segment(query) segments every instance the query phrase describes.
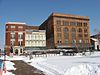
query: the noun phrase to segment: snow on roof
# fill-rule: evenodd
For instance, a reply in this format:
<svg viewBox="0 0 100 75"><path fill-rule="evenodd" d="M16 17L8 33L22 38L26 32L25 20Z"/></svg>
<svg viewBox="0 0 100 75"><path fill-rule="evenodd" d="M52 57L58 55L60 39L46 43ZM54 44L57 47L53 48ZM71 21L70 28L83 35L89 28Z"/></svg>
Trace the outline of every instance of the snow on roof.
<svg viewBox="0 0 100 75"><path fill-rule="evenodd" d="M90 38L94 41L98 41L98 39L94 38Z"/></svg>
<svg viewBox="0 0 100 75"><path fill-rule="evenodd" d="M19 22L8 22L5 24L25 24L27 23Z"/></svg>

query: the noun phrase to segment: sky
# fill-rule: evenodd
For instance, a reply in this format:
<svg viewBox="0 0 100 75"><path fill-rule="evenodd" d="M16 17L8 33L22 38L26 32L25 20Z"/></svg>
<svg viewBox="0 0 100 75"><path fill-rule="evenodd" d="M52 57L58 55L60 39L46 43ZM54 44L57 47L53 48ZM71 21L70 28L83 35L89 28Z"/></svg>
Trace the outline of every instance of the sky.
<svg viewBox="0 0 100 75"><path fill-rule="evenodd" d="M0 0L0 48L3 49L5 45L5 23L10 22L24 22L29 25L37 25L39 26L42 22L46 20L49 15L53 12L63 13L68 14L72 14L84 16L89 16L90 20L90 31L91 35L95 34L96 32L94 31L95 29L100 30L100 24L99 26L100 22L100 0Z"/></svg>

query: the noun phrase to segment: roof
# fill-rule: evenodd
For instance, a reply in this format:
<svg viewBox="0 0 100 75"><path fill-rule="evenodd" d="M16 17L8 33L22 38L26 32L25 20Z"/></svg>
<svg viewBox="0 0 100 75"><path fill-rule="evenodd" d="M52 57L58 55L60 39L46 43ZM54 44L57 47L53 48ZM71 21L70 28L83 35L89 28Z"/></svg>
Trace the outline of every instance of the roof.
<svg viewBox="0 0 100 75"><path fill-rule="evenodd" d="M8 22L5 24L25 24L27 23L21 22Z"/></svg>
<svg viewBox="0 0 100 75"><path fill-rule="evenodd" d="M97 41L99 40L95 38L91 38L91 40L96 41Z"/></svg>
<svg viewBox="0 0 100 75"><path fill-rule="evenodd" d="M62 17L67 17L76 18L80 18L89 20L89 17L87 16L83 16L70 14L57 13L52 13L51 16L55 16Z"/></svg>

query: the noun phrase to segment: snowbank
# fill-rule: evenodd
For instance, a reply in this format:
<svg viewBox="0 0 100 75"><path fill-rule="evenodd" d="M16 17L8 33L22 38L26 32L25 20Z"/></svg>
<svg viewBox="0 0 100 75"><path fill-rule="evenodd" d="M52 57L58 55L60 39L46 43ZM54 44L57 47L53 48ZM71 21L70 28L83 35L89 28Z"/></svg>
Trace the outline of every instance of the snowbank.
<svg viewBox="0 0 100 75"><path fill-rule="evenodd" d="M94 66L89 64L80 64L82 65L75 66L67 70L65 74L63 75L100 75L100 68L98 66Z"/></svg>
<svg viewBox="0 0 100 75"><path fill-rule="evenodd" d="M6 58L9 60L22 60L42 71L47 75L100 75L100 52L95 52L90 55L90 53L86 53L86 57L85 55L83 56L80 54L75 55L77 56L57 56L59 55L55 56L49 55L47 57L43 56L37 57L33 56L33 59L29 60L29 57L21 56L16 56L12 57L12 58L7 56ZM15 64L9 61L6 62L7 70L15 70L14 66L13 65ZM12 74L8 74L11 72L6 72L9 73L5 75L14 75Z"/></svg>
<svg viewBox="0 0 100 75"><path fill-rule="evenodd" d="M82 56L79 54L75 56L50 56L43 58L45 57L38 58L34 58L31 60L31 64L29 64L43 71L45 74L50 75L100 75L100 52L94 52L94 54L93 52L91 56L90 53L86 53L87 56Z"/></svg>
<svg viewBox="0 0 100 75"><path fill-rule="evenodd" d="M5 62L6 70L16 70L16 68L14 68L14 64L15 65L13 62L7 61Z"/></svg>

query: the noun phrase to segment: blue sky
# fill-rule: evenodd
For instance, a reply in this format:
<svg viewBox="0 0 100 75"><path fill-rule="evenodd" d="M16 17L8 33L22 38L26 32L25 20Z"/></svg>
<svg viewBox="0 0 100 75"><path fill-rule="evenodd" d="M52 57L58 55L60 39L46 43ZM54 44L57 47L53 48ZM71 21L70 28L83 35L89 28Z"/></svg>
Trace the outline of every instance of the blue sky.
<svg viewBox="0 0 100 75"><path fill-rule="evenodd" d="M94 29L98 29L99 31L100 24L99 26L100 22L100 0L0 0L0 48L2 48L2 50L5 44L5 23L10 21L10 22L12 21L25 22L29 25L40 25L52 12L56 12L69 14L73 14L85 16L89 16L90 18L90 30L91 34L95 34Z"/></svg>

